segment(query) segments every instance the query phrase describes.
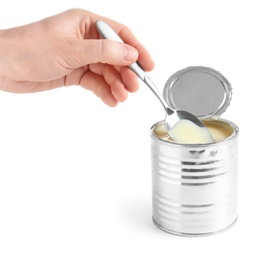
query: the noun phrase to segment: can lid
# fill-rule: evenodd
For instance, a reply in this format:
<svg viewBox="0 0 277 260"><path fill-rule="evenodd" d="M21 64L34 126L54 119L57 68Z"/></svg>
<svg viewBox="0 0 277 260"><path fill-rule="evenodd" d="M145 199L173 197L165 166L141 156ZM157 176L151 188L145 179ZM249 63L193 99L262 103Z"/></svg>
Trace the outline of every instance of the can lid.
<svg viewBox="0 0 277 260"><path fill-rule="evenodd" d="M174 73L167 81L163 91L163 95L169 106L175 109L187 111L198 117L203 118L220 115L225 112L230 103L232 96L232 89L230 84L226 78L219 72L211 68L200 66L191 66Z"/></svg>

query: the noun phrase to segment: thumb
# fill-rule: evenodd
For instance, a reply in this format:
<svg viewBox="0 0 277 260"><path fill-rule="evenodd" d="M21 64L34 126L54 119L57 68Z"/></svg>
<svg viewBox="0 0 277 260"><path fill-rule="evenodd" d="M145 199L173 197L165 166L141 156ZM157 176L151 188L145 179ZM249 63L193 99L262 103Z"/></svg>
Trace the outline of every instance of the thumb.
<svg viewBox="0 0 277 260"><path fill-rule="evenodd" d="M113 65L125 66L134 63L138 58L138 51L133 47L129 45L115 41L103 39L98 40L78 40L76 48L78 51L78 60L84 65L101 62L102 63L107 63Z"/></svg>

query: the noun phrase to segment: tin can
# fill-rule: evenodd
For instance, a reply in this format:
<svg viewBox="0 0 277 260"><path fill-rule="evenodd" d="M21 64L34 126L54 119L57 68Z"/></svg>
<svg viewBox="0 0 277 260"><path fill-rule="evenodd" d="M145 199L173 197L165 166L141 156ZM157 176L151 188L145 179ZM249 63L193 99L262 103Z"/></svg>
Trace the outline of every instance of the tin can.
<svg viewBox="0 0 277 260"><path fill-rule="evenodd" d="M151 143L152 183L153 222L161 229L172 234L186 236L203 236L218 233L227 229L233 225L237 219L238 155L238 136L239 130L237 126L229 120L218 118L218 112L214 118L212 112L205 118L203 118L203 109L201 119L208 128L224 133L222 138L211 144L182 144L171 141L161 133L160 129L164 127L164 122L160 121L152 126L150 131ZM175 76L178 75L176 82L180 82L178 77L185 77L187 72L192 70L190 66L189 68L176 73ZM167 83L166 88L174 89L174 77L171 77ZM215 71L212 69L204 67L192 67L199 69L206 74ZM230 102L230 98L224 102L217 101L221 106L225 106L224 112L226 108L226 102ZM230 83L224 80L224 84L227 82L227 88L230 92ZM175 93L179 100L181 95ZM173 103L172 94L170 103ZM218 76L222 77L222 75L216 72ZM210 101L209 107L213 106ZM163 92L168 93L168 89ZM216 111L220 110L217 106ZM169 94L165 98L169 98Z"/></svg>

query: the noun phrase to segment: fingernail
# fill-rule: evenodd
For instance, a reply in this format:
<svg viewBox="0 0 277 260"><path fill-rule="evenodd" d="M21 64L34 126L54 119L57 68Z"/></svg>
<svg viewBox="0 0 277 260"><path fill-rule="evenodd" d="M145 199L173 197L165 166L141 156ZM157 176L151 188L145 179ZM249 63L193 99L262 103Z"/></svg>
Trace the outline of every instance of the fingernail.
<svg viewBox="0 0 277 260"><path fill-rule="evenodd" d="M124 51L124 59L128 61L136 61L138 57L138 53L137 50L130 46L126 45L125 44Z"/></svg>

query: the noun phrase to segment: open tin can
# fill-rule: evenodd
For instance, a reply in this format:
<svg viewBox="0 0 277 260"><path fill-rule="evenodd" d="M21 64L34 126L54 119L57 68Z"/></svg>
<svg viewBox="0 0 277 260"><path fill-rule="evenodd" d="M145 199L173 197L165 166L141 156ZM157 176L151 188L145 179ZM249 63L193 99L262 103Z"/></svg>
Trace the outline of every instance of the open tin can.
<svg viewBox="0 0 277 260"><path fill-rule="evenodd" d="M210 68L198 66L184 69L177 72L169 78L165 85L163 95L169 105L173 108L187 111L199 117L208 128L215 139L215 143L207 144L182 144L172 141L166 133L163 121L154 124L150 129L151 142L153 221L158 227L165 231L176 235L189 236L201 236L213 234L223 231L232 226L237 221L237 200L238 156L238 127L232 122L219 117L226 109L230 103L232 92L231 85L222 74Z"/></svg>

